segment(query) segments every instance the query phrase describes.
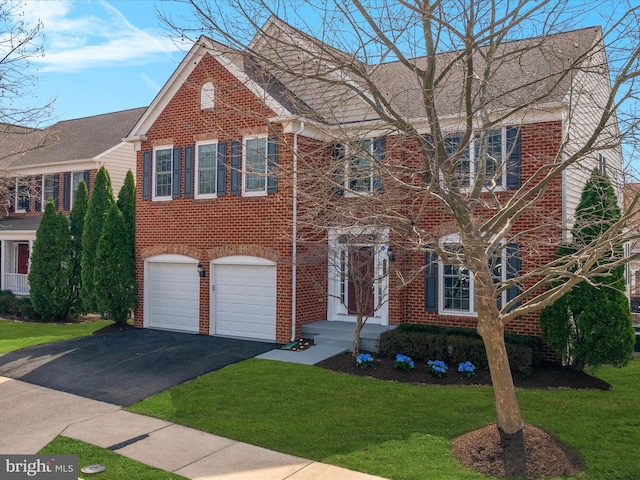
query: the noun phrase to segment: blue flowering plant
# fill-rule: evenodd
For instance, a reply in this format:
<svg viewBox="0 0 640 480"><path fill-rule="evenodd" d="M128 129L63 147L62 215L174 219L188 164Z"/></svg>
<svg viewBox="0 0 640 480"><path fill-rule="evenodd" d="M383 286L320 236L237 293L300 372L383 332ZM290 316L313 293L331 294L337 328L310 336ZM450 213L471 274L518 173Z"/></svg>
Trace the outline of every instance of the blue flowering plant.
<svg viewBox="0 0 640 480"><path fill-rule="evenodd" d="M427 363L430 371L435 375L440 378L447 373L448 367L443 361L439 360L434 360L436 361L429 360Z"/></svg>
<svg viewBox="0 0 640 480"><path fill-rule="evenodd" d="M414 361L409 357L405 355L399 354L397 354L396 357L395 363L395 367L398 368L402 369L408 372L414 369Z"/></svg>
<svg viewBox="0 0 640 480"><path fill-rule="evenodd" d="M476 367L469 361L465 361L467 362L460 363L458 368L458 372L465 376L469 378L475 376L477 376Z"/></svg>
<svg viewBox="0 0 640 480"><path fill-rule="evenodd" d="M371 355L367 353L368 354L359 354L356 358L356 364L361 368L363 368L372 367L374 359Z"/></svg>

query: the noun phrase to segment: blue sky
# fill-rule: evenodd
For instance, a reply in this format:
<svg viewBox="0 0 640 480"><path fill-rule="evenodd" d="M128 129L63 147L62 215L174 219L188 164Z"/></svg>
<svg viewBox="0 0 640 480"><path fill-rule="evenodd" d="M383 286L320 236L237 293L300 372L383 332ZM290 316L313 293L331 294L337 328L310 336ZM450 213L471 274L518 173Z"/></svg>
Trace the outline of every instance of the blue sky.
<svg viewBox="0 0 640 480"><path fill-rule="evenodd" d="M41 101L55 99L52 123L57 120L77 118L148 105L168 79L190 46L177 43L170 39L166 30L162 27L154 10L154 6L178 12L186 7L174 2L157 2L150 0L73 1L68 0L27 0L24 4L25 20L33 23L40 19L43 25L45 55L31 59L32 66L36 67L38 80L34 91Z"/></svg>

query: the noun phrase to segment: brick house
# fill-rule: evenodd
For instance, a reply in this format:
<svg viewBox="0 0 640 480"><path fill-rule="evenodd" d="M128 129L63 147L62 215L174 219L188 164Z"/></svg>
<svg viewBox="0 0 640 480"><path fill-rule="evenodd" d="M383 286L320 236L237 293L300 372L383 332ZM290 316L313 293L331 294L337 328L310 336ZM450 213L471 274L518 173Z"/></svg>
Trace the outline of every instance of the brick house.
<svg viewBox="0 0 640 480"><path fill-rule="evenodd" d="M0 136L5 152L10 152L2 161L3 174L2 197L4 211L0 220L0 290L10 290L16 294L29 295L28 279L30 254L46 203L52 201L59 212L70 213L78 184L83 180L91 192L92 183L99 168L103 165L109 171L116 196L123 183L127 170L135 171L135 152L132 145L121 141L146 109L140 108L58 122L44 129L31 129L6 125Z"/></svg>
<svg viewBox="0 0 640 480"><path fill-rule="evenodd" d="M347 276L333 273L327 267L345 256L344 238L355 230L326 226L325 260L316 265L316 275L301 275L300 266L304 247L298 242L299 212L305 208L302 189L309 187L290 174L301 157L314 157L318 165L329 165L341 153L330 130L360 121L376 122L365 103L337 85L330 99L297 79L275 77L239 52L201 36L129 134L128 140L137 147L137 201L136 252L139 301L135 316L136 326L257 339L284 343L300 335L301 327L318 321L354 322L353 289ZM357 251L376 275L369 289L372 303L379 305L367 322L387 326L406 322L475 327L473 280L454 270L436 259L424 270L424 255L408 254L396 259L388 247L390 240L384 231L373 233L373 243L363 244ZM604 76L584 74L566 78L534 108L523 111L517 126L505 121L491 133L506 167L498 170L496 195L507 198L544 164L551 162L561 149L578 148L582 133L566 123L567 91L588 88L597 95L606 95L610 88ZM622 170L620 149L612 148L567 169L549 188L535 210L516 225L515 230L524 232L552 219L555 226L545 230L546 244L532 249L526 240L506 247L504 276L552 259L564 236L562 225L569 225L584 183L594 165ZM376 77L392 98L400 98L398 85L402 85L407 118L415 118L416 129L427 134L427 126L415 106L420 104L398 64L381 64ZM381 126L362 145L381 160L407 165L407 141ZM372 173L354 180L346 170L338 182L340 193L328 188L324 194L336 202L350 202L350 193L374 193L384 181ZM556 35L554 47L571 45L569 63L602 39L599 28L591 28ZM532 74L555 80L549 69L558 67L533 56L526 58L534 68L524 73L522 61L500 71L501 80L526 82ZM273 39L280 31L299 42L318 42L272 17L254 39L253 48L259 49L263 34ZM449 82L441 96L441 117L452 119L446 128L455 144L456 132L455 82ZM446 230L446 216L435 212L419 226L438 233L442 244L456 244L456 232ZM540 335L537 314L528 314L508 326L515 333ZM583 126L596 120L591 105L581 105L576 114ZM401 289L394 272L425 270ZM473 148L469 148L468 175L473 175ZM607 62L602 52L598 58L589 57L585 62ZM319 293L317 281L324 283L324 293Z"/></svg>

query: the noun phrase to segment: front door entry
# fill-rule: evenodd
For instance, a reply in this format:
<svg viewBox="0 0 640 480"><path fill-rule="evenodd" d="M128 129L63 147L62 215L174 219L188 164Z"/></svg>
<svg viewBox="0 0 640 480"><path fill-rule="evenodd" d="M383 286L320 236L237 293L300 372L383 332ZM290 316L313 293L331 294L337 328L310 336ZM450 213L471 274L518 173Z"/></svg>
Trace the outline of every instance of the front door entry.
<svg viewBox="0 0 640 480"><path fill-rule="evenodd" d="M365 316L371 316L375 313L374 295L375 263L374 248L370 246L356 246L351 248L348 254L347 277L348 288L347 289L347 306L349 314L357 314L360 309Z"/></svg>

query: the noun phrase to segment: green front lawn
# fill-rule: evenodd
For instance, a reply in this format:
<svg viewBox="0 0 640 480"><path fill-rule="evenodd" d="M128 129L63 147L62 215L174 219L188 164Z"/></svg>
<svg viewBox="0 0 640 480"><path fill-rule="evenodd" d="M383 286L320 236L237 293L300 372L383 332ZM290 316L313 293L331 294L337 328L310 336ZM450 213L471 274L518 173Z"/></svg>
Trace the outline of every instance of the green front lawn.
<svg viewBox="0 0 640 480"><path fill-rule="evenodd" d="M110 320L104 320L92 322L63 324L53 323L17 322L0 319L0 354L34 345L48 343L78 337L89 335L95 331L112 323Z"/></svg>
<svg viewBox="0 0 640 480"><path fill-rule="evenodd" d="M495 421L492 390L486 387L445 387L402 384L340 374L316 367L252 359L225 368L159 394L131 407L131 411L154 416L216 434L283 452L398 480L487 479L460 466L451 452L450 443L461 434ZM613 385L612 391L543 390L518 390L518 396L525 421L547 430L576 449L585 461L585 470L579 480L632 480L640 473L640 419L638 412L640 389L640 360L636 360L623 369L602 368L597 375Z"/></svg>
<svg viewBox="0 0 640 480"><path fill-rule="evenodd" d="M83 478L93 478L101 480L184 480L185 477L151 467L108 450L73 439L67 437L59 436L41 450L39 454L63 454L78 455L78 469L88 465L100 464L106 467L104 471L97 474L87 475L79 473Z"/></svg>

